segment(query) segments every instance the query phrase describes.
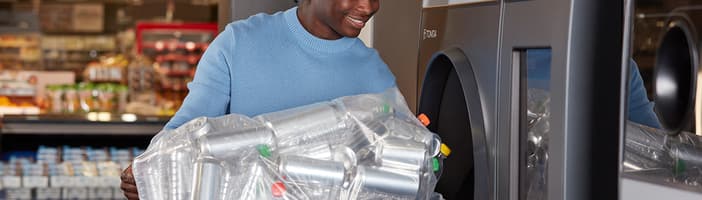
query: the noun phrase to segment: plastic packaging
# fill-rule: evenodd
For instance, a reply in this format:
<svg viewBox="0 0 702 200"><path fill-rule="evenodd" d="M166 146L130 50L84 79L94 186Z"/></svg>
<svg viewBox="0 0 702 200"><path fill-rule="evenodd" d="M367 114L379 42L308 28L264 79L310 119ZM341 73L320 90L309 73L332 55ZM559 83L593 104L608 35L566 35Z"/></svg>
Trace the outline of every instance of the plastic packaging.
<svg viewBox="0 0 702 200"><path fill-rule="evenodd" d="M623 168L625 173L634 174L644 174L647 176L654 176L668 182L687 185L695 188L702 189L702 137L693 134L688 132L682 132L676 136L670 136L663 130L653 128L631 122L627 122L626 133L625 148Z"/></svg>
<svg viewBox="0 0 702 200"><path fill-rule="evenodd" d="M549 160L548 153L548 144L550 136L550 93L546 90L535 88L528 89L527 114L527 123L526 160L526 185L522 186L526 191L526 199L547 199L548 161Z"/></svg>
<svg viewBox="0 0 702 200"><path fill-rule="evenodd" d="M428 130L412 115L396 87L381 93L350 96L256 116L252 118L235 114L214 118L197 118L174 130L164 130L153 138L147 150L133 161L133 170L139 191L140 199L205 199L209 200L224 199L376 199L441 199L441 195L433 192L441 170L440 137Z"/></svg>

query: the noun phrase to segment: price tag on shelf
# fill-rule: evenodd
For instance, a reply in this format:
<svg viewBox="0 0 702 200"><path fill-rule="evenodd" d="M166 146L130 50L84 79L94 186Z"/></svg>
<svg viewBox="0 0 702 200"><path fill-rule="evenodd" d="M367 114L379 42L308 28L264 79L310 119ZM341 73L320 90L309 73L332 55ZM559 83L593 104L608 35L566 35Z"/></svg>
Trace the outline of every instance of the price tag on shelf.
<svg viewBox="0 0 702 200"><path fill-rule="evenodd" d="M92 199L112 199L113 196L113 192L112 188L102 187L98 187L100 188L90 188L89 197L87 198Z"/></svg>
<svg viewBox="0 0 702 200"><path fill-rule="evenodd" d="M55 188L65 187L66 185L66 183L65 176L51 176L49 179L50 183L50 187Z"/></svg>
<svg viewBox="0 0 702 200"><path fill-rule="evenodd" d="M64 188L64 192L63 199L70 199L87 200L88 198L88 188L70 187L68 188Z"/></svg>
<svg viewBox="0 0 702 200"><path fill-rule="evenodd" d="M120 187L121 181L121 180L119 177L115 176L100 176L101 182L104 183L100 186L105 187Z"/></svg>
<svg viewBox="0 0 702 200"><path fill-rule="evenodd" d="M94 187L96 183L96 182L94 179L94 177L84 176L78 176L74 177L71 177L74 179L74 183L75 181L74 187Z"/></svg>
<svg viewBox="0 0 702 200"><path fill-rule="evenodd" d="M2 180L4 188L19 188L22 186L21 182L21 178L18 176L2 176Z"/></svg>
<svg viewBox="0 0 702 200"><path fill-rule="evenodd" d="M108 184L104 182L104 178L101 176L92 176L94 177L90 177L91 181L91 182L95 183L88 187L95 187L93 188L102 187L106 187L106 184Z"/></svg>
<svg viewBox="0 0 702 200"><path fill-rule="evenodd" d="M72 176L65 176L64 181L65 179L65 187L78 187L79 182L78 177Z"/></svg>
<svg viewBox="0 0 702 200"><path fill-rule="evenodd" d="M31 190L30 188L14 188L10 189L6 189L6 199L32 199Z"/></svg>
<svg viewBox="0 0 702 200"><path fill-rule="evenodd" d="M29 188L47 188L49 184L49 178L45 176L24 176L23 179L23 186Z"/></svg>
<svg viewBox="0 0 702 200"><path fill-rule="evenodd" d="M61 199L61 188L37 188L36 193L36 199L39 200L46 200L57 199Z"/></svg>

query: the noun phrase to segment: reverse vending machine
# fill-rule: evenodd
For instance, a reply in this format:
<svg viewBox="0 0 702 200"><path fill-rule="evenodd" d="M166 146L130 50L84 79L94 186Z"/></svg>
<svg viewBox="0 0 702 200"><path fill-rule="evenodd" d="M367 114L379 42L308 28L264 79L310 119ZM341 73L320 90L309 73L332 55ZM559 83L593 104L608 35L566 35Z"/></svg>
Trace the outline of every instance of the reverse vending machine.
<svg viewBox="0 0 702 200"><path fill-rule="evenodd" d="M430 130L438 133L453 150L446 162L437 189L447 199L557 199L618 199L620 157L623 126L626 64L628 60L628 36L625 16L629 16L630 1L580 0L478 1L474 0L436 1L383 1L382 10L375 18L374 46L396 74L399 86L411 105L413 98L417 103L417 113L423 113L431 119ZM402 19L413 25L392 25L393 20ZM534 59L548 57L544 65ZM408 61L416 59L415 65ZM407 38L414 41L399 41ZM414 14L406 9L414 9Z"/></svg>

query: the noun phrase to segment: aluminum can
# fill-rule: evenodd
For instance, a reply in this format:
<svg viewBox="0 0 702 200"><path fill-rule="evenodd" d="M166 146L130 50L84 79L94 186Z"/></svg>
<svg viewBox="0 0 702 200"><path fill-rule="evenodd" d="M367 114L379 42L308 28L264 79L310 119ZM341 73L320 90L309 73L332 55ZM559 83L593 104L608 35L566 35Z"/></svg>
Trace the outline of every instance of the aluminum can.
<svg viewBox="0 0 702 200"><path fill-rule="evenodd" d="M391 194L403 197L412 197L413 200L418 194L420 187L420 181L421 181L419 173L412 173L394 170L381 167L379 168L364 166L359 166L358 169L357 181L360 181L361 192L368 193L378 193Z"/></svg>
<svg viewBox="0 0 702 200"><path fill-rule="evenodd" d="M205 135L199 139L199 144L200 150L204 155L208 155L221 160L235 160L246 156L256 152L257 148L256 147L260 145L267 145L271 147L275 147L275 139L271 130L264 126L258 126L234 131L230 130L221 130Z"/></svg>
<svg viewBox="0 0 702 200"><path fill-rule="evenodd" d="M184 164L185 163L192 163L193 159L190 152L182 151L173 151L166 155L167 165L166 173L164 177L168 180L165 185L166 194L168 195L168 199L186 199L189 195L191 189L192 169L193 166Z"/></svg>
<svg viewBox="0 0 702 200"><path fill-rule="evenodd" d="M398 139L396 138L388 137L376 145L375 158L376 163L384 167L408 170L413 171L421 171L428 156L425 144L414 141Z"/></svg>
<svg viewBox="0 0 702 200"><path fill-rule="evenodd" d="M321 160L297 156L285 156L280 158L279 163L279 172L290 181L291 181L297 184L308 185L314 185L336 187L342 187L346 179L346 171L344 167L344 163L339 161Z"/></svg>
<svg viewBox="0 0 702 200"><path fill-rule="evenodd" d="M224 195L224 179L227 175L226 171L220 162L212 158L200 158L195 164L194 172L195 174L193 179L194 186L191 193L192 195L190 199L195 200L206 200L223 199Z"/></svg>
<svg viewBox="0 0 702 200"><path fill-rule="evenodd" d="M315 143L321 143L334 144L343 141L343 135L350 130L351 124L344 113L337 111L333 104L329 103L317 103L301 107L265 114L257 117L256 119L264 123L272 129L279 143L280 147L294 146Z"/></svg>

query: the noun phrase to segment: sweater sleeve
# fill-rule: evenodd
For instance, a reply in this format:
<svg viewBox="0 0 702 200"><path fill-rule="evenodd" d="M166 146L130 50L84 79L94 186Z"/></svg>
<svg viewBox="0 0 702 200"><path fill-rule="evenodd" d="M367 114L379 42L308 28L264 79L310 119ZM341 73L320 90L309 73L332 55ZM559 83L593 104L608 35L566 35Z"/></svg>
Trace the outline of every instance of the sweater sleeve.
<svg viewBox="0 0 702 200"><path fill-rule="evenodd" d="M648 99L641 75L639 73L638 67L636 63L632 60L630 60L629 67L629 81L628 112L628 119L634 122L656 128L660 128L660 124L656 115L653 108L655 104Z"/></svg>
<svg viewBox="0 0 702 200"><path fill-rule="evenodd" d="M180 108L165 126L165 129L174 129L195 118L204 116L209 117L215 117L227 114L230 100L230 87L231 85L229 69L230 58L234 41L232 26L230 24L226 29L215 38L211 43L198 64L194 78L192 82L187 84L189 91Z"/></svg>

